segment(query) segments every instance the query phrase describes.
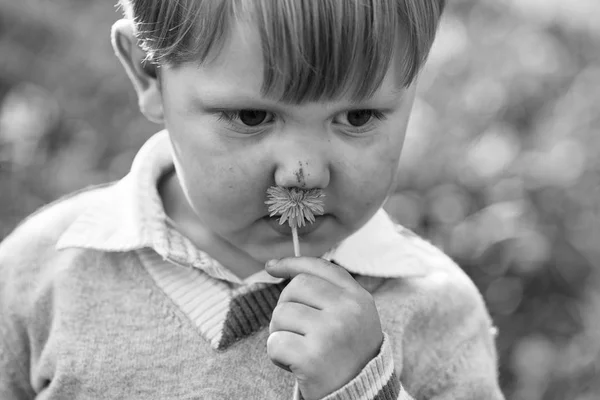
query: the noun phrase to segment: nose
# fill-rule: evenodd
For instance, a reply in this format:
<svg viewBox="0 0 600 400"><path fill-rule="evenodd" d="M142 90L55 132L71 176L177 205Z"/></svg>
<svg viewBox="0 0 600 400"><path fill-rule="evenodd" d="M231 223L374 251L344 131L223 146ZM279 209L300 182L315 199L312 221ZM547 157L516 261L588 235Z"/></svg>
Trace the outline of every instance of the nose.
<svg viewBox="0 0 600 400"><path fill-rule="evenodd" d="M320 139L315 140L307 139L308 140L290 142L283 145L276 150L276 163L274 175L275 184L279 186L288 187L296 187L304 189L325 188L329 185L330 177L330 164Z"/></svg>

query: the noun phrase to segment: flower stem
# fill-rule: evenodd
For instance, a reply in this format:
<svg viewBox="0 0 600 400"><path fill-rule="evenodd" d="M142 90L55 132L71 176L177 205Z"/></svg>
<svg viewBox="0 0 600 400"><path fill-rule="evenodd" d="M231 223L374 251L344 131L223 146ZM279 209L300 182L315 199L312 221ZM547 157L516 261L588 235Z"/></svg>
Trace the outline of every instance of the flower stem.
<svg viewBox="0 0 600 400"><path fill-rule="evenodd" d="M294 251L295 257L300 257L300 247L299 242L297 229L296 227L292 227L292 233L293 239Z"/></svg>

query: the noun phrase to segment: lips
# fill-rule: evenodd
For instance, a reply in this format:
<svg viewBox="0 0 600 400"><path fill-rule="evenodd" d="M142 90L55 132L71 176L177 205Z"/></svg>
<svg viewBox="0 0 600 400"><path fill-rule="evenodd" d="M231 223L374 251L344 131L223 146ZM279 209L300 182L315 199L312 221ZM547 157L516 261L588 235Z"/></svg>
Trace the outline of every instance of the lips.
<svg viewBox="0 0 600 400"><path fill-rule="evenodd" d="M292 236L292 232L290 227L287 221L283 224L279 224L279 217L269 217L267 216L263 218L269 226L274 230L280 234L286 236ZM298 229L298 236L305 236L317 230L321 225L324 222L331 216L327 214L319 216L315 216L315 223L308 223L304 226Z"/></svg>

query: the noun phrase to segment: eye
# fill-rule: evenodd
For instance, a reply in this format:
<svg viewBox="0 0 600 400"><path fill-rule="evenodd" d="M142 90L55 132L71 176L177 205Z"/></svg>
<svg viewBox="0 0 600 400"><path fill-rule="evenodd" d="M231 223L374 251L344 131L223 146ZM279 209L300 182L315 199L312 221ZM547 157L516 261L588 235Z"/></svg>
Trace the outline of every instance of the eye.
<svg viewBox="0 0 600 400"><path fill-rule="evenodd" d="M259 125L266 121L269 115L269 113L265 111L261 110L253 110L249 109L247 110L240 110L238 115L240 122L247 126L254 127Z"/></svg>
<svg viewBox="0 0 600 400"><path fill-rule="evenodd" d="M275 116L272 112L256 109L243 109L239 110L221 110L217 113L219 121L224 121L230 130L240 134L249 135L257 133L263 130L275 122Z"/></svg>
<svg viewBox="0 0 600 400"><path fill-rule="evenodd" d="M353 110L347 111L337 115L334 121L349 132L356 134L360 133L361 134L371 131L377 127L379 122L386 119L385 114L381 111L374 109L357 109Z"/></svg>
<svg viewBox="0 0 600 400"><path fill-rule="evenodd" d="M368 110L356 110L350 111L346 113L346 118L349 124L355 127L360 127L366 124L370 121L373 116L373 110Z"/></svg>

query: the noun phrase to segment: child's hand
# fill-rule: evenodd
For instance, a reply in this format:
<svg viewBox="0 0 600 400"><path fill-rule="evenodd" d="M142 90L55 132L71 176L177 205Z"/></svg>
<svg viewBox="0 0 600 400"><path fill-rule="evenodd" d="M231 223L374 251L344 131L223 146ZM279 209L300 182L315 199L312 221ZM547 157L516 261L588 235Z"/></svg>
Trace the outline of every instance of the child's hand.
<svg viewBox="0 0 600 400"><path fill-rule="evenodd" d="M276 277L293 279L282 292L277 305L273 312L267 346L268 355L275 364L294 373L303 396L307 400L320 399L340 388L357 376L367 363L378 354L383 338L379 316L371 294L361 287L346 270L323 259L300 257L279 260L276 264L267 266L267 272Z"/></svg>

